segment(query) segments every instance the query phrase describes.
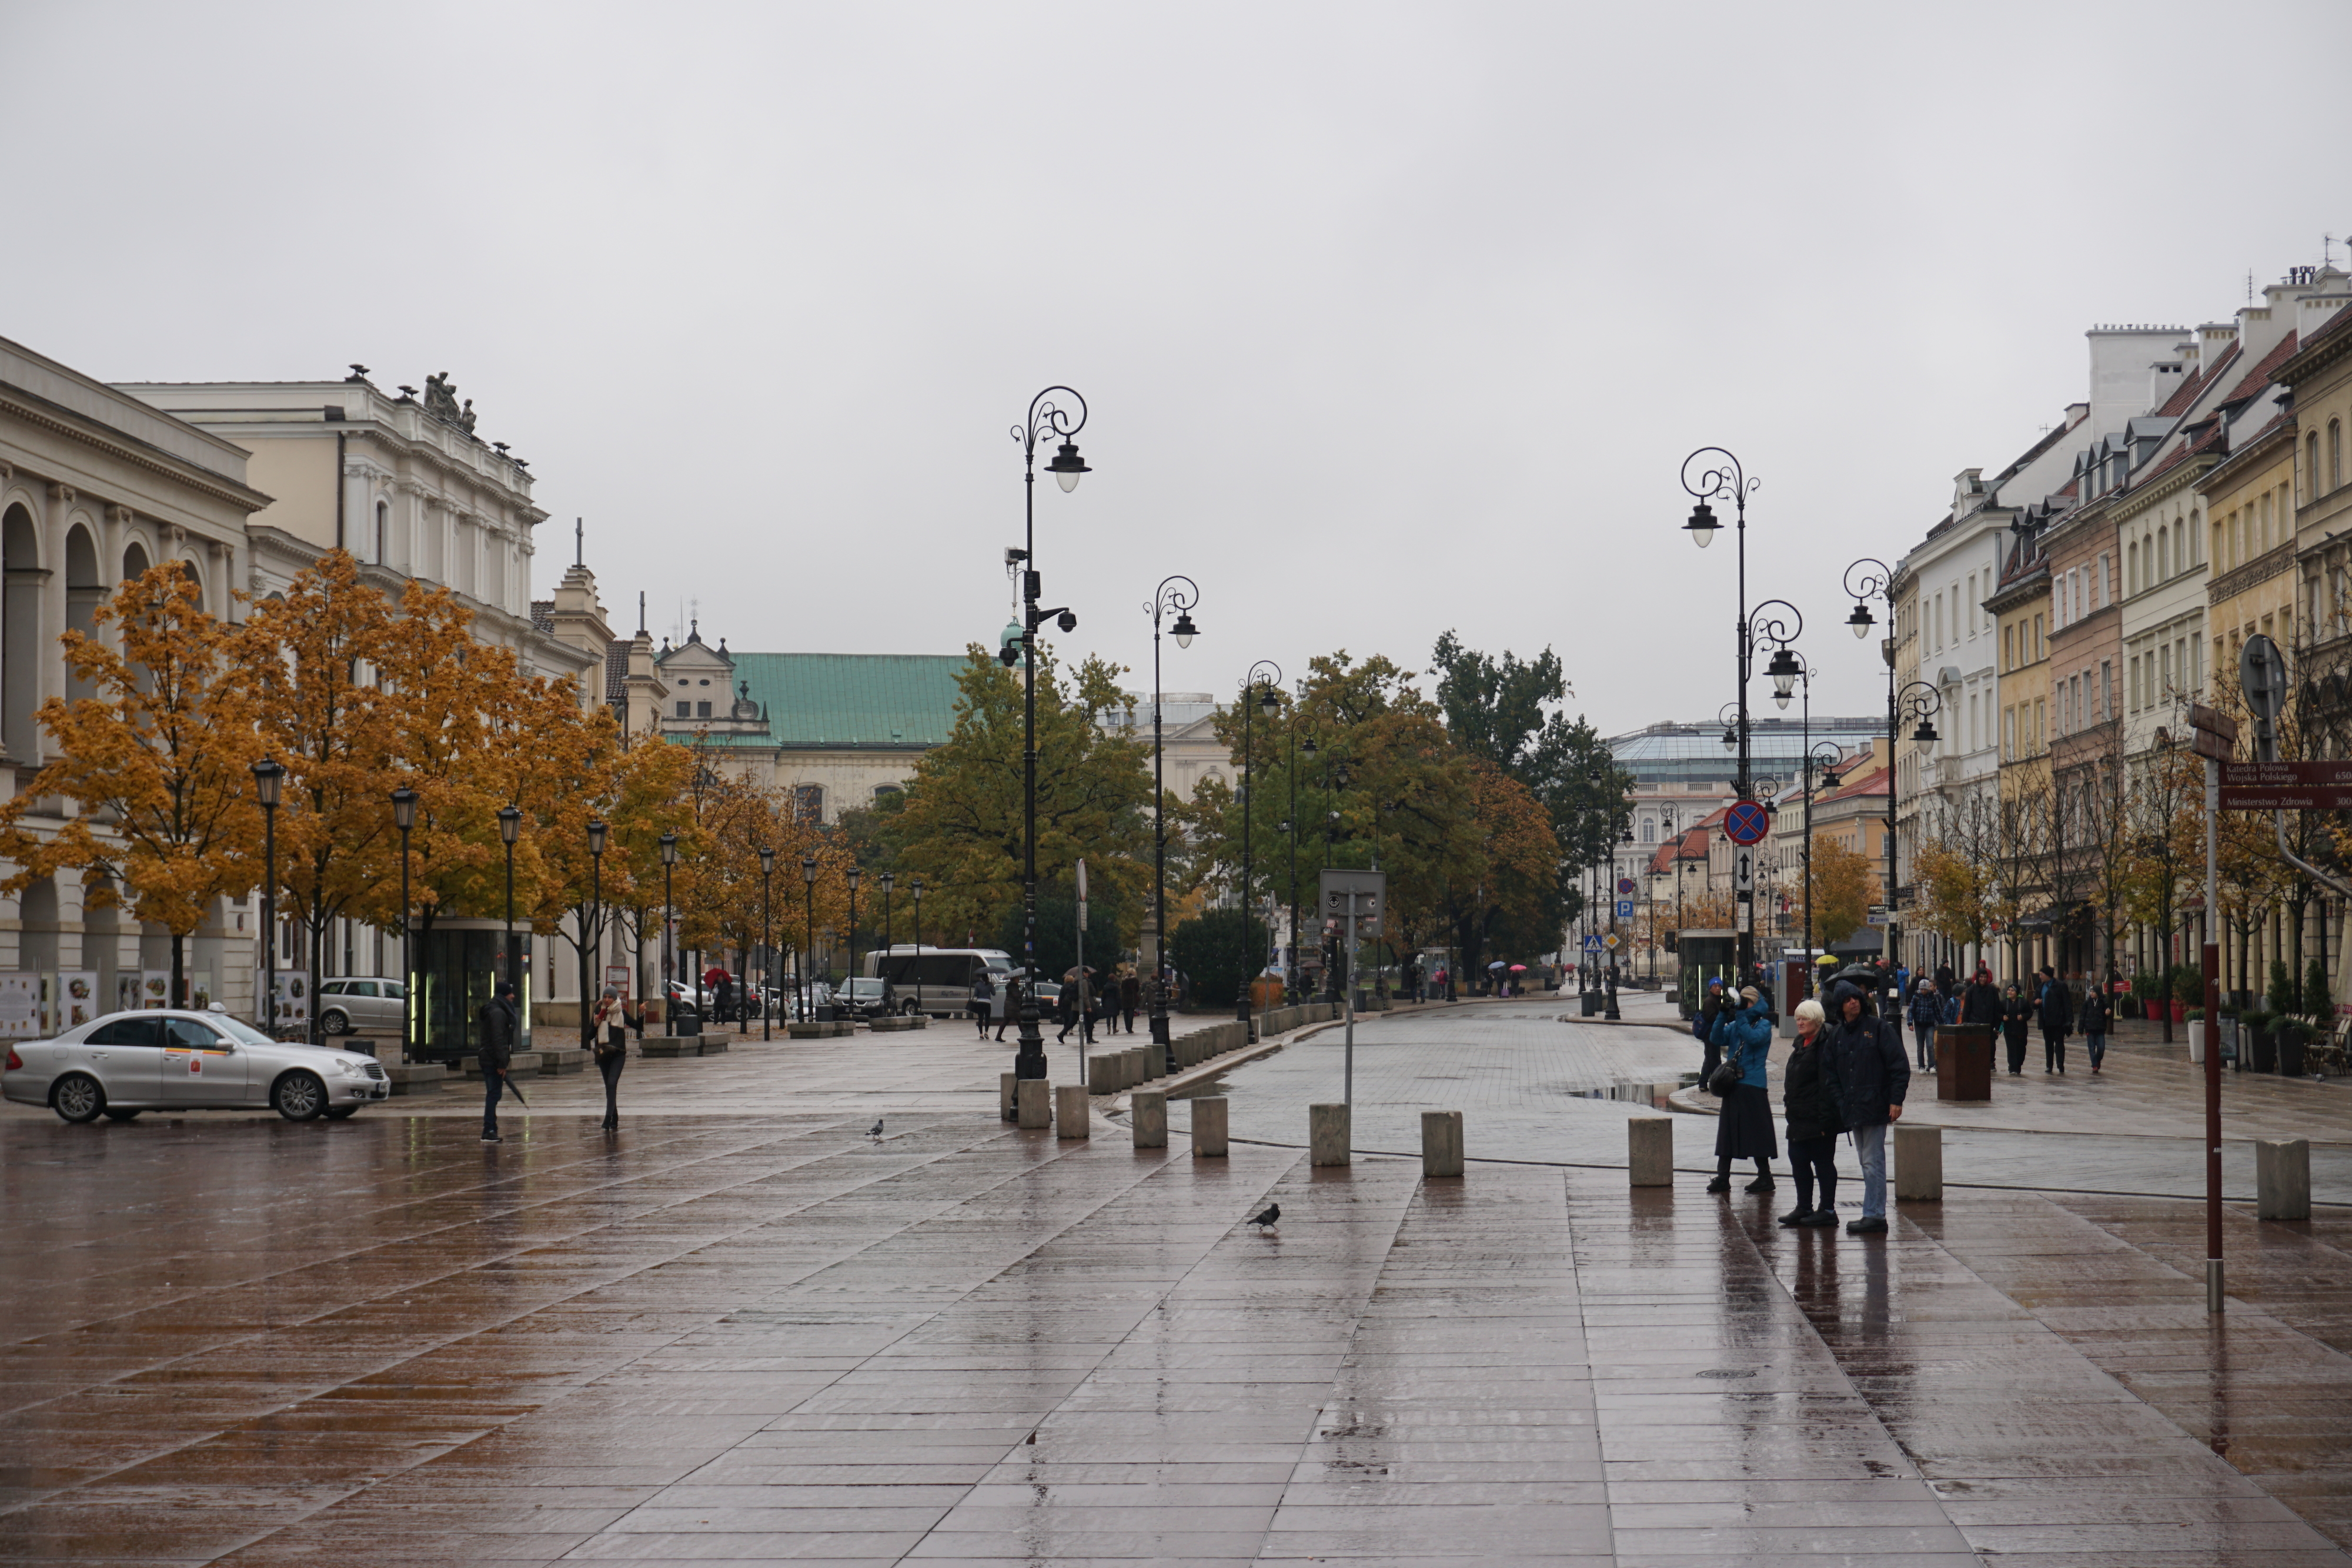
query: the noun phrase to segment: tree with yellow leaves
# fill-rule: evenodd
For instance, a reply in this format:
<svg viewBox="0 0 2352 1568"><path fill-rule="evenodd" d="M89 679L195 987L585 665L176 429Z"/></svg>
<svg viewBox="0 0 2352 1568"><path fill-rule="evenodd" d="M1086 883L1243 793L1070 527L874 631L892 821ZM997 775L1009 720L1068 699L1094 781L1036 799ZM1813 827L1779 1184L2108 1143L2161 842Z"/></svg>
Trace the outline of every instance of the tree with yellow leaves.
<svg viewBox="0 0 2352 1568"><path fill-rule="evenodd" d="M1817 835L1812 847L1811 887L1813 928L1816 944L1824 947L1864 926L1875 883L1874 868L1868 856L1839 841Z"/></svg>
<svg viewBox="0 0 2352 1568"><path fill-rule="evenodd" d="M241 896L259 881L261 825L248 767L257 755L256 695L233 660L234 632L203 610L198 588L178 565L166 562L125 583L96 613L100 627L117 626L119 645L69 629L62 637L67 666L93 694L69 702L51 697L37 715L59 754L0 810L0 854L17 867L0 885L12 894L64 868L82 871L88 904L126 904L137 919L163 925L171 936L172 998L186 1005L184 945L220 898ZM34 800L60 796L75 802L79 811L52 835L34 833L22 821Z"/></svg>

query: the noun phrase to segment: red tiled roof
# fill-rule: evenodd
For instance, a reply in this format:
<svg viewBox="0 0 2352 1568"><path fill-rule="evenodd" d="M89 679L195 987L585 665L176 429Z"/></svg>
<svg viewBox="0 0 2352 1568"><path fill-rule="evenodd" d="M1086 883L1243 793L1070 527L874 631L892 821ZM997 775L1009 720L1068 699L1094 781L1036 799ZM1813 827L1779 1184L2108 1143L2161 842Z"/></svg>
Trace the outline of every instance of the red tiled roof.
<svg viewBox="0 0 2352 1568"><path fill-rule="evenodd" d="M2158 417L2178 417L2192 406L2197 397L2215 383L2228 368L2239 358L2241 345L2234 340L2228 350L2210 369L2185 376L2183 383L2157 412Z"/></svg>
<svg viewBox="0 0 2352 1568"><path fill-rule="evenodd" d="M2222 401L2226 403L2243 402L2260 394L2270 382L2277 367L2294 352L2298 345L2298 334L2292 330L2253 368Z"/></svg>
<svg viewBox="0 0 2352 1568"><path fill-rule="evenodd" d="M1858 780L1849 783L1828 794L1816 798L1816 809L1830 802L1853 797L1886 794L1889 770L1880 766Z"/></svg>
<svg viewBox="0 0 2352 1568"><path fill-rule="evenodd" d="M2213 446L2221 438L2224 430L2223 423L2217 417L2207 422L2199 436L2174 448L2135 481L2134 488L2144 486L2196 454Z"/></svg>
<svg viewBox="0 0 2352 1568"><path fill-rule="evenodd" d="M1677 857L1683 837L1676 835L1660 843L1651 860L1648 868L1651 875L1664 874L1672 870L1674 862Z"/></svg>

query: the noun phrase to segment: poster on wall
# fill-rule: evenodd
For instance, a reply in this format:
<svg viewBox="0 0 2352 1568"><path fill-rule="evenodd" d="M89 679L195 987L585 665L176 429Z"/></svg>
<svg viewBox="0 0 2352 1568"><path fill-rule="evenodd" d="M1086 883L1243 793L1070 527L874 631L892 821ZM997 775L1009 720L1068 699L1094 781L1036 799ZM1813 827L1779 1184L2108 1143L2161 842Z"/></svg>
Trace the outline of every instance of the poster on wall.
<svg viewBox="0 0 2352 1568"><path fill-rule="evenodd" d="M166 969L142 970L139 975L140 989L138 998L132 1005L140 1008L161 1009L170 1006L170 971Z"/></svg>
<svg viewBox="0 0 2352 1568"><path fill-rule="evenodd" d="M280 1038L306 1038L309 1032L310 1013L308 972L303 970L278 970L270 988L272 1002L271 1033Z"/></svg>
<svg viewBox="0 0 2352 1568"><path fill-rule="evenodd" d="M39 1038L43 1032L42 977L36 975L0 975L0 1040L20 1040Z"/></svg>
<svg viewBox="0 0 2352 1568"><path fill-rule="evenodd" d="M59 1031L93 1020L101 1014L102 1005L99 997L99 974L94 971L60 971L56 976L50 1009L54 1030Z"/></svg>
<svg viewBox="0 0 2352 1568"><path fill-rule="evenodd" d="M187 1005L194 1010L209 1009L215 998L215 990L210 971L202 969L190 972L187 978L190 996Z"/></svg>

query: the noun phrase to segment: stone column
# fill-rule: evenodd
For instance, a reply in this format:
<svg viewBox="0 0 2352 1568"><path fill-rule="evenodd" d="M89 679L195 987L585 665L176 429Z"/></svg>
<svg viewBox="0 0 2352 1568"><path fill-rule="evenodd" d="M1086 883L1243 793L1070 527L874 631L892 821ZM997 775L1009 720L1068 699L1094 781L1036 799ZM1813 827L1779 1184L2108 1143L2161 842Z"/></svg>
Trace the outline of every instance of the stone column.
<svg viewBox="0 0 2352 1568"><path fill-rule="evenodd" d="M1350 1107L1343 1103L1312 1103L1309 1108L1310 1163L1316 1166L1348 1166L1351 1162Z"/></svg>

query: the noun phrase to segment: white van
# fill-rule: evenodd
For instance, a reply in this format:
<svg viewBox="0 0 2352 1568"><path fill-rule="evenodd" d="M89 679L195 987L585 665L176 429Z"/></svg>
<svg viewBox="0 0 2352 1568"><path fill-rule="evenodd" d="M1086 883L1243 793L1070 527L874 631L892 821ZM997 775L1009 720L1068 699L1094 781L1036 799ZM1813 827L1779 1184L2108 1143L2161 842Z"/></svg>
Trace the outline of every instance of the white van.
<svg viewBox="0 0 2352 1568"><path fill-rule="evenodd" d="M938 1019L970 1016L971 988L982 972L987 973L996 990L991 1016L1003 1018L1006 983L1016 970L1010 955L999 949L940 947L903 944L865 954L863 974L889 980L897 998L912 999L918 1009Z"/></svg>

